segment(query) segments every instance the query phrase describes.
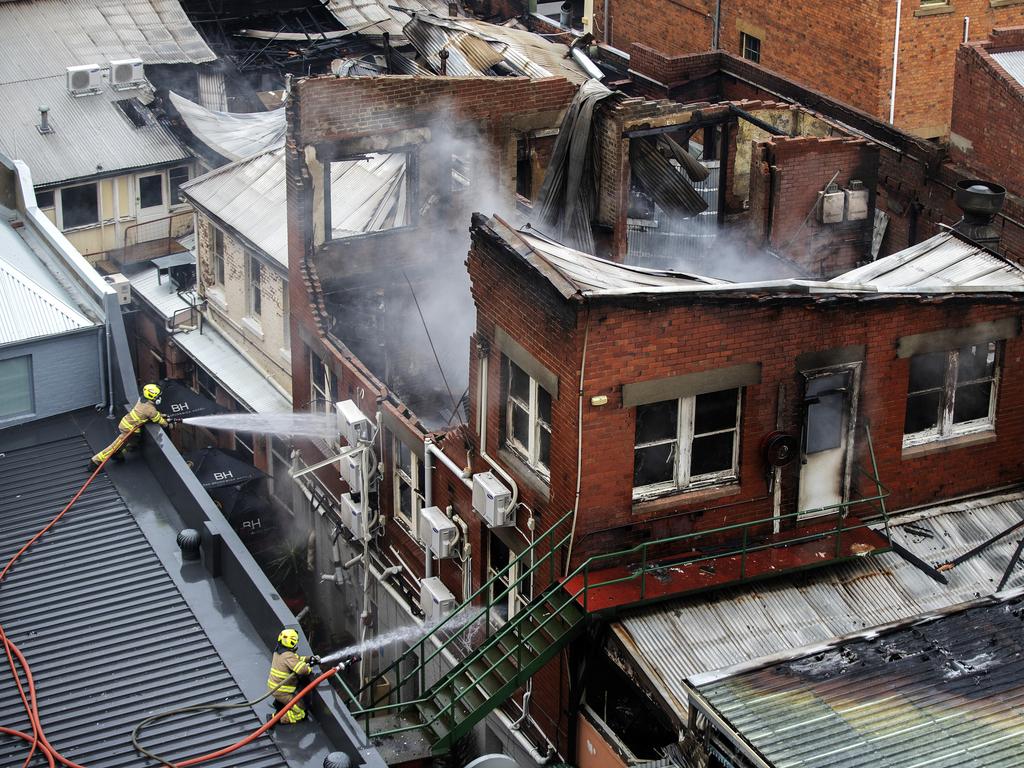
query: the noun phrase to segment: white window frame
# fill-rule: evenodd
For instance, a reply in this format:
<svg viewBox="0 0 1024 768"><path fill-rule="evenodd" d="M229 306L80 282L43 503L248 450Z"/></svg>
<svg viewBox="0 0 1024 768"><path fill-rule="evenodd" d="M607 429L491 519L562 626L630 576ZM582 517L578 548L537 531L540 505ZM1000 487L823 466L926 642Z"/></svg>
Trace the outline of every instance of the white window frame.
<svg viewBox="0 0 1024 768"><path fill-rule="evenodd" d="M740 36L741 57L756 64L760 63L763 42L762 39L746 31L741 31ZM756 52L752 46L748 46L748 41L756 41ZM756 58L747 55L748 50L756 54Z"/></svg>
<svg viewBox="0 0 1024 768"><path fill-rule="evenodd" d="M181 165L168 168L166 174L167 198L167 207L171 209L186 207L190 204L184 199L177 201L173 199L173 190L171 182L171 172L184 170L185 174L185 180L178 185L179 188L191 180L191 166L187 165Z"/></svg>
<svg viewBox="0 0 1024 768"><path fill-rule="evenodd" d="M225 233L210 221L208 225L210 229L210 249L213 268L214 284L218 286L223 287L225 283Z"/></svg>
<svg viewBox="0 0 1024 768"><path fill-rule="evenodd" d="M309 406L311 410L323 413L332 413L334 408L334 375L330 367L311 350L309 350L310 361L309 365L310 377L310 399ZM319 362L324 372L324 378L318 382L314 374L315 365L314 361Z"/></svg>
<svg viewBox="0 0 1024 768"><path fill-rule="evenodd" d="M393 502L394 518L401 526L405 528L411 537L418 541L419 516L423 503L422 490L419 486L419 456L412 449L401 442L397 436L392 436ZM407 518L401 511L401 496L403 489L403 484L408 486L411 497L410 514ZM404 446L408 452L410 457L409 472L402 468L400 461L401 450Z"/></svg>
<svg viewBox="0 0 1024 768"><path fill-rule="evenodd" d="M944 380L942 388L933 388L942 392L940 417L936 427L911 433L903 433L903 444L904 448L980 433L994 431L995 427L996 405L1002 366L1001 362L1003 346L1001 341L990 341L968 346L994 345L993 376L974 379L964 383L969 384L991 381L988 415L986 417L954 424L953 420L956 390L958 386L958 372L959 349L946 351L946 364ZM908 378L908 396L910 395ZM922 392L931 390L916 390Z"/></svg>
<svg viewBox="0 0 1024 768"><path fill-rule="evenodd" d="M696 434L694 428L697 395L677 399L677 420L675 436L638 444L634 441L634 462L636 450L671 443L675 443L674 458L675 464L673 480L633 487L633 500L639 500L684 491L735 483L739 478L739 451L743 388L735 387L725 391L736 390L736 415L733 427ZM730 469L699 475L690 475L693 439L727 432L734 432L732 463Z"/></svg>
<svg viewBox="0 0 1024 768"><path fill-rule="evenodd" d="M246 253L246 317L258 325L261 323L262 309L262 290L264 266L252 253ZM254 271L258 272L258 280L254 286Z"/></svg>
<svg viewBox="0 0 1024 768"><path fill-rule="evenodd" d="M550 479L550 467L542 461L540 455L541 431L547 431L549 439L549 447L552 433L551 424L540 418L539 411L539 390L544 388L538 382L510 358L506 357L506 420L505 424L506 436L505 443L516 455L545 479ZM522 444L514 435L513 424L514 412L517 407L528 414L528 435L529 445ZM529 379L529 403L512 395L512 366ZM553 409L553 398L547 393L552 403Z"/></svg>
<svg viewBox="0 0 1024 768"><path fill-rule="evenodd" d="M59 188L55 190L54 204L54 208L59 228L63 231L77 231L100 226L102 219L102 202L100 198L100 193L99 182L84 182L86 183L70 185L65 188ZM97 220L91 223L79 224L72 226L65 226L64 217L64 204L63 193L65 189L70 189L92 185L96 189L97 209Z"/></svg>

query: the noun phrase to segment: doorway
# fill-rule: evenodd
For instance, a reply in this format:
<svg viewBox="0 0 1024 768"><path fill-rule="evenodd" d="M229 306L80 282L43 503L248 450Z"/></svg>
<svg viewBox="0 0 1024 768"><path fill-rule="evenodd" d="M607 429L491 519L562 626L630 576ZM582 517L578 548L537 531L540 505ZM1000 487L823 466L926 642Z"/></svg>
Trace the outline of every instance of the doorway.
<svg viewBox="0 0 1024 768"><path fill-rule="evenodd" d="M834 506L847 502L852 464L860 373L860 363L805 372L804 413L801 447L801 466L799 480L799 504L800 520L834 513Z"/></svg>

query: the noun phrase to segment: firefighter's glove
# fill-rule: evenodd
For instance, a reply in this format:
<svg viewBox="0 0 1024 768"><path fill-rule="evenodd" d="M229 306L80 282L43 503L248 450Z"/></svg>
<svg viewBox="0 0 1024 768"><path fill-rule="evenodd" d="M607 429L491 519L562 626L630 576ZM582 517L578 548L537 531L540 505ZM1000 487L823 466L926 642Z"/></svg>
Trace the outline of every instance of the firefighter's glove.
<svg viewBox="0 0 1024 768"><path fill-rule="evenodd" d="M321 657L314 654L309 657L308 662L311 665L319 665L321 661Z"/></svg>

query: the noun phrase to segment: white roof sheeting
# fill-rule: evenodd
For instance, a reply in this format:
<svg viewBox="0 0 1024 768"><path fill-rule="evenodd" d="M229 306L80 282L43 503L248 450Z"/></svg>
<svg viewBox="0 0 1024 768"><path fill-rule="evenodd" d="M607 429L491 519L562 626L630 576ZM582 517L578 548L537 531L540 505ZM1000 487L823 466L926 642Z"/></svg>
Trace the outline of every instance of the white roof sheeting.
<svg viewBox="0 0 1024 768"><path fill-rule="evenodd" d="M157 266L147 266L146 268L128 277L132 292L139 295L159 313L167 321L171 320L176 312L189 309L190 305L179 295L168 275L159 276Z"/></svg>
<svg viewBox="0 0 1024 768"><path fill-rule="evenodd" d="M1001 67L1019 84L1024 85L1024 50L1018 50L1016 51L1010 51L994 53L990 54L994 61Z"/></svg>
<svg viewBox="0 0 1024 768"><path fill-rule="evenodd" d="M178 0L20 0L0 3L0 81L7 83L56 76L64 81L66 67L85 64L104 66L110 60L140 58L146 64L201 63L215 60L215 56L188 19ZM32 101L33 108L40 102Z"/></svg>
<svg viewBox="0 0 1024 768"><path fill-rule="evenodd" d="M232 113L207 109L171 91L169 95L170 101L177 110L185 124L196 138L216 153L231 161L237 161L284 145L286 130L285 110L281 108L266 112L246 113Z"/></svg>
<svg viewBox="0 0 1024 768"><path fill-rule="evenodd" d="M896 622L993 593L1020 537L1007 536L947 573L948 586L935 581L896 554L886 553L796 575L784 576L707 595L681 599L636 612L613 624L613 629L629 653L633 664L661 691L678 716L685 721L687 704L684 680L693 675L721 669L832 640L873 627ZM892 538L932 565L948 562L1024 518L1024 498L1020 494L969 501L937 508L892 526ZM1024 571L1018 569L1007 583L1007 589L1024 585Z"/></svg>
<svg viewBox="0 0 1024 768"><path fill-rule="evenodd" d="M220 168L197 178L182 186L184 194L198 207L221 221L286 269L288 264L285 161L283 147ZM391 223L385 218L401 208L405 163L404 154L370 155L365 160L332 163L332 227L335 237L375 230L385 226L400 226L404 220Z"/></svg>
<svg viewBox="0 0 1024 768"><path fill-rule="evenodd" d="M1024 290L1024 271L1015 264L976 245L961 239L949 232L943 232L916 245L836 277L829 282L848 284L852 283L875 287L881 291L903 290L916 291L924 290L933 291L971 289Z"/></svg>
<svg viewBox="0 0 1024 768"><path fill-rule="evenodd" d="M139 113L145 123L138 128L114 101L137 98L144 104L152 100L148 90L115 91L105 87L100 94L74 98L66 92L64 75L26 82L0 84L0 151L7 155L24 158L31 169L34 184L39 186L92 177L99 174L191 160L190 156L173 135L144 106ZM37 129L40 105L49 106L49 119L53 132L43 135Z"/></svg>
<svg viewBox="0 0 1024 768"><path fill-rule="evenodd" d="M408 41L402 29L410 19L410 15L390 7L395 4L386 0L328 0L327 5L328 11L348 30L358 30L360 34L373 41L382 42L384 32L388 32L391 45L406 45ZM403 0L401 7L411 11L425 11L442 16L447 15L447 4L436 0Z"/></svg>
<svg viewBox="0 0 1024 768"><path fill-rule="evenodd" d="M199 364L241 404L252 412L263 413L292 412L291 400L273 384L265 373L251 363L209 323L205 323L201 333L197 331L174 333L173 341Z"/></svg>
<svg viewBox="0 0 1024 768"><path fill-rule="evenodd" d="M78 311L39 285L9 263L0 260L0 346L22 342L37 338L55 335L93 326L91 321Z"/></svg>

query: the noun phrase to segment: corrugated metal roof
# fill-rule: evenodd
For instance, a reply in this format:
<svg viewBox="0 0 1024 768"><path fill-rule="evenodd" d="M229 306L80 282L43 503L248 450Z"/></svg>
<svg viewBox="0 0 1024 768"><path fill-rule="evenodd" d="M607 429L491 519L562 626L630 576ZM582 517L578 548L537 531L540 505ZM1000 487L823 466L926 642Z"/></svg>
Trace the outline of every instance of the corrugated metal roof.
<svg viewBox="0 0 1024 768"><path fill-rule="evenodd" d="M576 84L584 83L589 77L572 58L568 57L568 46L550 40L532 32L508 24L496 25L480 19L468 18L460 18L459 23L474 30L487 39L492 39L508 45L503 56L511 65L523 72L528 76L536 78L554 76L563 77Z"/></svg>
<svg viewBox="0 0 1024 768"><path fill-rule="evenodd" d="M685 720L686 706L685 678L832 639L970 600L995 590L1017 541L1009 536L946 574L949 585L938 583L894 553L887 553L810 573L751 584L701 597L690 598L635 612L613 625L614 631L630 653L633 662L661 690L676 713ZM945 563L1024 518L1024 500L1017 496L950 505L930 511L927 517L892 527L892 538L931 564ZM1024 571L1019 570L1007 584L1012 588L1024 582Z"/></svg>
<svg viewBox="0 0 1024 768"><path fill-rule="evenodd" d="M66 92L64 75L25 82L0 84L0 151L10 156L23 159L31 168L33 184L37 186L90 177L100 174L189 160L190 156L171 133L144 107L139 113L145 123L137 128L114 101L136 98L147 104L151 99L149 92L142 89L116 91L105 87L100 94L75 98ZM48 106L52 133L42 135L37 129L40 105Z"/></svg>
<svg viewBox="0 0 1024 768"><path fill-rule="evenodd" d="M204 323L202 332L174 333L173 341L200 365L245 407L253 412L261 413L290 412L292 408L290 399L281 393L269 380L267 374L257 368L251 363L209 323Z"/></svg>
<svg viewBox="0 0 1024 768"><path fill-rule="evenodd" d="M1011 768L1021 765L1024 740L1024 638L1021 633L1024 599L1018 596L990 605L980 606L815 654L697 686L700 694L744 740L776 768Z"/></svg>
<svg viewBox="0 0 1024 768"><path fill-rule="evenodd" d="M918 244L838 276L829 282L871 286L888 291L904 289L908 290L993 289L1001 290L1006 289L1024 290L1024 270L1012 262L960 238L949 232L942 232Z"/></svg>
<svg viewBox="0 0 1024 768"><path fill-rule="evenodd" d="M285 161L283 147L230 164L199 177L182 186L182 191L194 204L236 231L285 268L288 264ZM405 224L403 204L405 159L403 154L371 155L358 161L332 163L332 231L335 238Z"/></svg>
<svg viewBox="0 0 1024 768"><path fill-rule="evenodd" d="M330 13L348 30L359 29L358 34L376 42L383 42L383 33L388 32L392 45L404 45L409 42L402 29L411 17L407 13L394 9L395 4L386 0L328 0L327 7ZM443 15L447 14L447 5L439 0L402 0L401 7L410 11L424 11ZM374 26L367 26L374 22Z"/></svg>
<svg viewBox="0 0 1024 768"><path fill-rule="evenodd" d="M1001 67L1015 80L1020 84L1024 86L1024 50L1019 50L994 53L990 54L997 64Z"/></svg>
<svg viewBox="0 0 1024 768"><path fill-rule="evenodd" d="M148 266L140 271L131 273L128 277L132 292L139 295L149 304L166 320L171 320L175 313L189 309L190 305L178 293L168 275L159 276L156 266Z"/></svg>
<svg viewBox="0 0 1024 768"><path fill-rule="evenodd" d="M169 95L170 102L177 110L185 124L196 138L216 153L231 161L243 159L284 145L286 131L285 110L281 108L265 112L247 113L232 113L207 109L171 91Z"/></svg>
<svg viewBox="0 0 1024 768"><path fill-rule="evenodd" d="M165 568L106 475L101 473L66 517L21 558L0 589L0 611L6 632L32 663L46 736L67 758L92 768L125 768L143 763L129 741L131 729L145 716L193 701L245 701L244 696ZM86 477L81 469L92 451L81 436L0 454L0 561L4 562L72 497ZM230 743L261 725L251 707L191 720L189 727L155 727L146 732L146 744L159 753L180 756L201 754ZM229 756L208 764L222 768L277 768L288 763L271 740L265 736ZM20 699L8 680L0 688L0 723L31 733ZM15 766L23 763L27 749L21 740L0 739L0 766Z"/></svg>
<svg viewBox="0 0 1024 768"><path fill-rule="evenodd" d="M104 66L111 60L139 58L146 64L197 63L213 61L216 57L190 22L177 0L20 0L0 4L0 84L59 75L63 84L66 67L85 64ZM40 102L32 101L33 108Z"/></svg>
<svg viewBox="0 0 1024 768"><path fill-rule="evenodd" d="M0 261L0 346L26 341L30 339L60 334L95 325L78 311L30 279L23 273L4 261Z"/></svg>

